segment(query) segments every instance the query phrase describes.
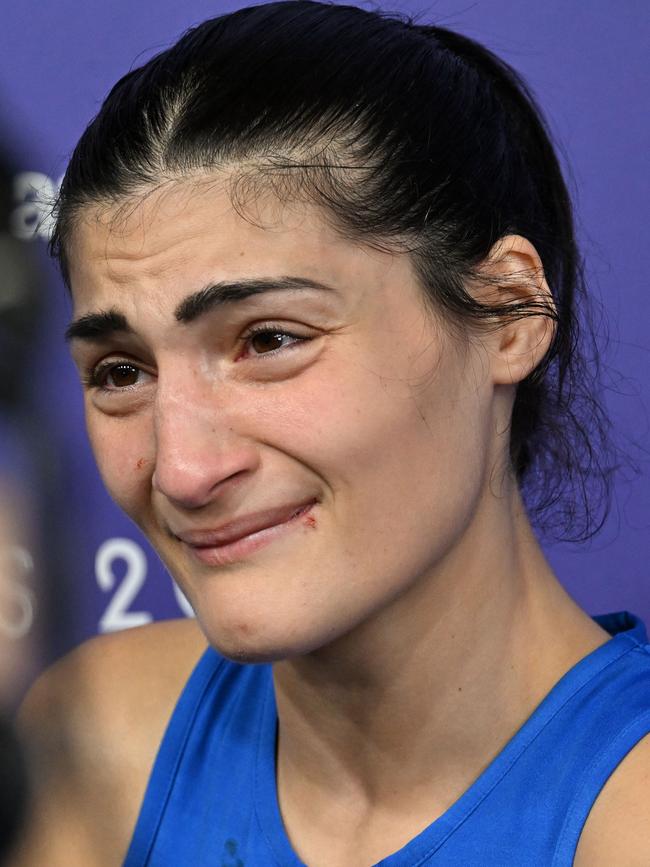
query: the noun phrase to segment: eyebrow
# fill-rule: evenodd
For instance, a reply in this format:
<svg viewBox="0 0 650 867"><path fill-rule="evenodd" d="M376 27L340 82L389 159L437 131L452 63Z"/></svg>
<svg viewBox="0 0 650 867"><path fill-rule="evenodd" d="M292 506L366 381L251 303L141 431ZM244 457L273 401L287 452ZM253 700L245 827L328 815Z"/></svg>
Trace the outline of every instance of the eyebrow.
<svg viewBox="0 0 650 867"><path fill-rule="evenodd" d="M328 291L336 291L326 284L300 277L285 276L278 278L259 278L219 282L208 286L186 297L175 309L174 316L177 321L186 324L191 322L221 306L243 301L251 297L271 292L283 291L288 292L309 290ZM65 334L66 341L83 340L98 341L114 333L133 333L126 316L113 307L110 311L87 313L72 322L67 328Z"/></svg>
<svg viewBox="0 0 650 867"><path fill-rule="evenodd" d="M222 282L211 285L191 295L180 303L175 310L175 317L179 322L188 323L193 321L205 313L223 305L243 301L250 297L270 292L281 291L295 291L308 290L333 291L332 287L309 279L297 277L283 277L279 278L259 278L230 282Z"/></svg>
<svg viewBox="0 0 650 867"><path fill-rule="evenodd" d="M114 332L133 333L125 316L114 308L105 312L85 314L71 323L65 331L65 340L69 342L75 339L81 339L94 341L99 340Z"/></svg>

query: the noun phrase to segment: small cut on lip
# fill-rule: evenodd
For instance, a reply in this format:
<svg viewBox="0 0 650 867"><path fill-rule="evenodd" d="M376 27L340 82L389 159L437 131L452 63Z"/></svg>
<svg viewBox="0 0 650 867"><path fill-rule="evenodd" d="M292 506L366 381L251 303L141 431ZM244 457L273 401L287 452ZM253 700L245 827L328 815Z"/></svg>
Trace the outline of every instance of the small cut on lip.
<svg viewBox="0 0 650 867"><path fill-rule="evenodd" d="M306 502L281 506L236 518L217 528L201 530L190 530L175 532L172 534L188 545L195 548L207 548L218 547L230 544L252 534L279 524L285 523L305 513L315 504L316 500L312 498Z"/></svg>

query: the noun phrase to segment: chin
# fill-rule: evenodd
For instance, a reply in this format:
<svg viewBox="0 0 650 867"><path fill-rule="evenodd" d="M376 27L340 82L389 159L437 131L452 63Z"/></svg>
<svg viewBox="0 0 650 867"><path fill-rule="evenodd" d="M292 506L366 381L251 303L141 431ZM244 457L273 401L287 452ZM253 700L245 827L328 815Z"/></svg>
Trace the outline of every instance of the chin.
<svg viewBox="0 0 650 867"><path fill-rule="evenodd" d="M255 664L272 663L308 653L310 648L287 641L286 636L282 637L249 632L244 629L221 629L216 625L211 624L207 628L202 624L200 625L210 645L214 648L223 656L235 662L243 664Z"/></svg>
<svg viewBox="0 0 650 867"><path fill-rule="evenodd" d="M243 616L225 617L222 609L217 617L213 613L197 610L197 620L210 645L225 657L235 662L248 664L271 663L305 655L318 649L328 643L331 638L331 630L318 629L317 625L305 623L304 619L297 625L288 618L283 618L279 611L256 618L250 610Z"/></svg>

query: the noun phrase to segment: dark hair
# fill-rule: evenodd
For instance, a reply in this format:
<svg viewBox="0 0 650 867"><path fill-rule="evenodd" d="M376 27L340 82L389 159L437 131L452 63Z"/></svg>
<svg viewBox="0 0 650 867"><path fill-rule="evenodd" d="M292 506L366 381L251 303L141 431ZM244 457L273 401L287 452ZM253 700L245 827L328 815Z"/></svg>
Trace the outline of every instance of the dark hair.
<svg viewBox="0 0 650 867"><path fill-rule="evenodd" d="M231 194L236 208L263 183L282 197L301 196L317 202L340 230L367 243L409 251L428 298L451 324L500 323L519 316L542 315L554 320L554 339L543 361L518 387L511 423L510 457L532 517L543 530L572 539L586 538L603 524L610 482L602 461L609 431L577 335L586 304L580 259L575 240L570 199L546 125L526 85L509 66L475 41L440 27L416 24L409 18L307 0L288 0L244 9L206 21L188 32L173 46L121 78L76 146L62 184L51 247L67 279L66 250L76 218L86 205L119 202L181 175L222 167L236 170ZM555 305L538 300L480 304L467 292L468 280L480 278L480 267L497 241L508 234L521 234L537 247Z"/></svg>

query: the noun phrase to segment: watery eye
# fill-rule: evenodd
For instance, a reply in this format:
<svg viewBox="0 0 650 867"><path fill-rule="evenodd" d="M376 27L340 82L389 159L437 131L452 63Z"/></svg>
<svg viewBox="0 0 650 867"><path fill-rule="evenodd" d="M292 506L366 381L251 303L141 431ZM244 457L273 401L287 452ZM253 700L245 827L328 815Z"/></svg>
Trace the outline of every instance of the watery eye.
<svg viewBox="0 0 650 867"><path fill-rule="evenodd" d="M105 383L108 388L123 388L135 385L138 381L140 371L135 366L125 363L121 363L110 368L105 375Z"/></svg>

